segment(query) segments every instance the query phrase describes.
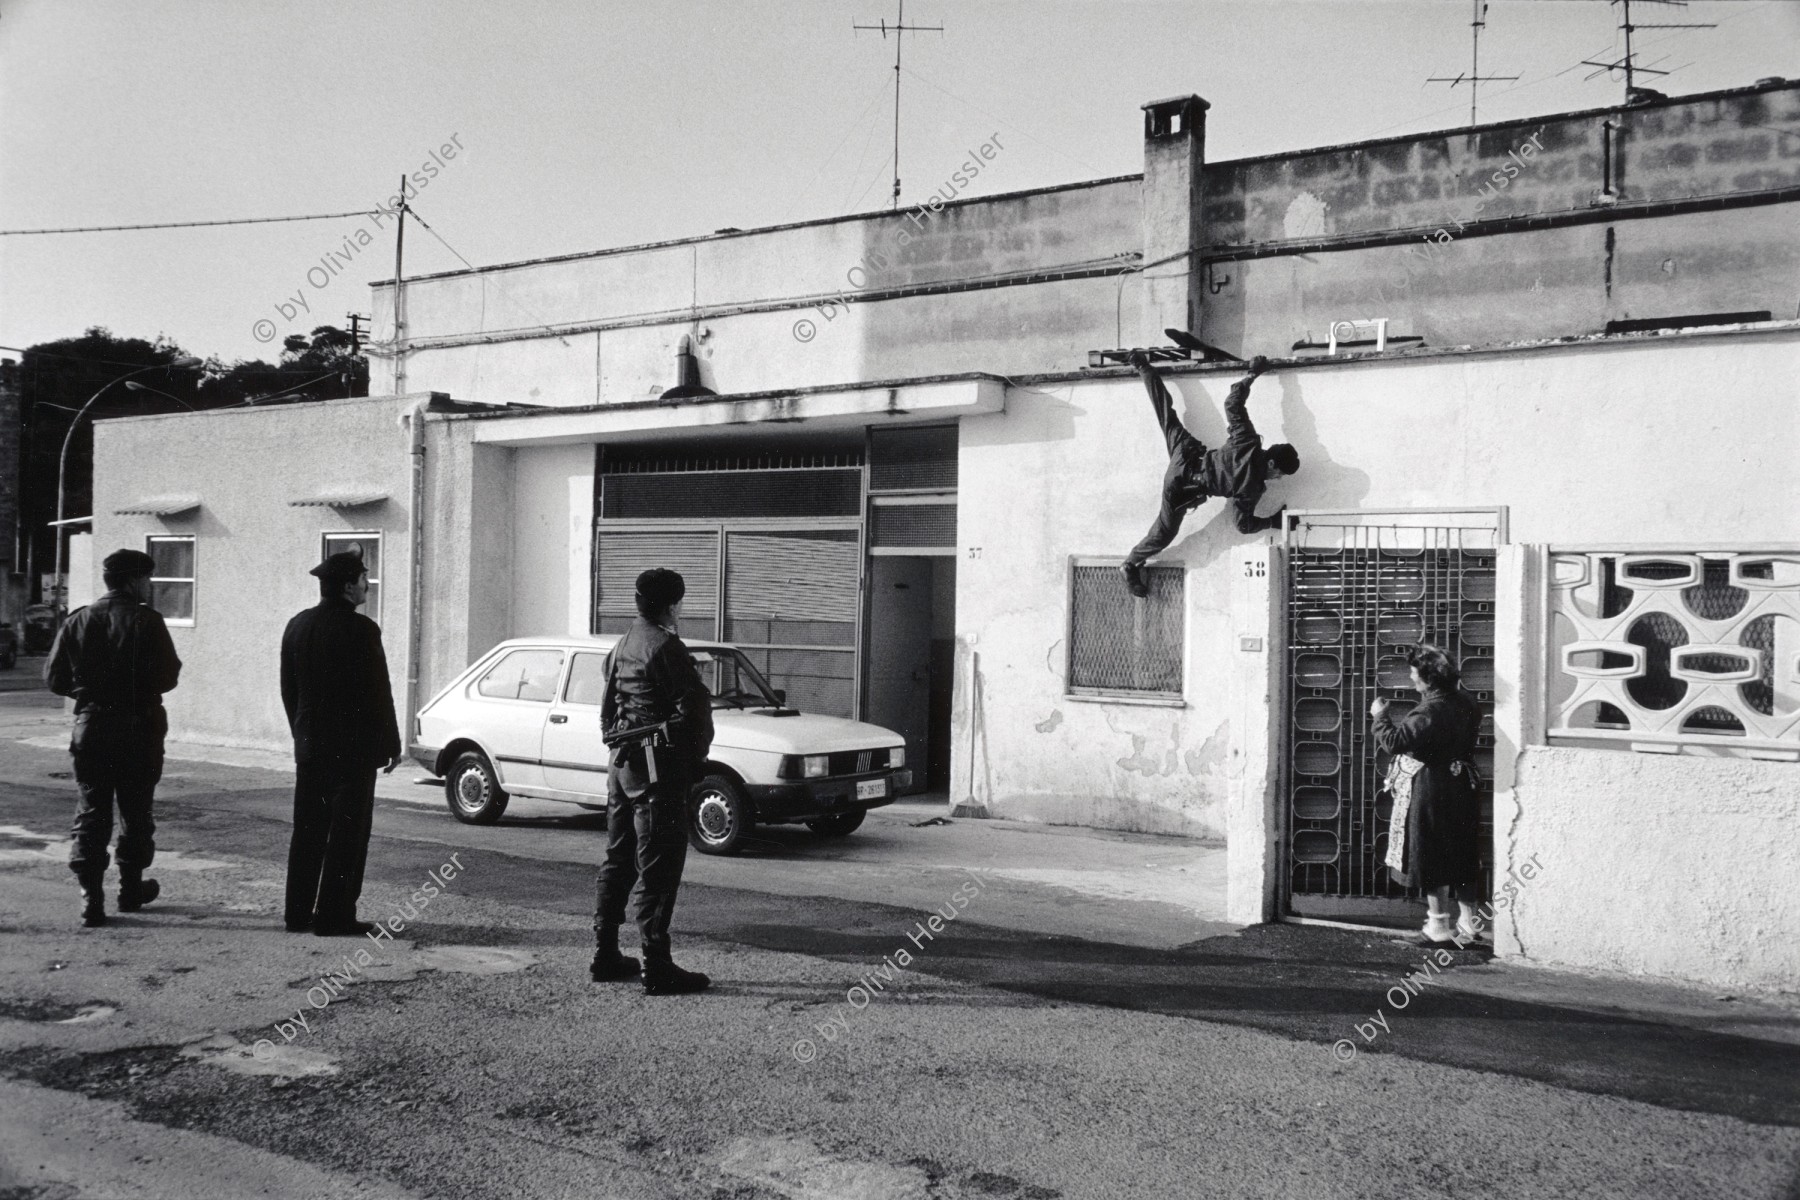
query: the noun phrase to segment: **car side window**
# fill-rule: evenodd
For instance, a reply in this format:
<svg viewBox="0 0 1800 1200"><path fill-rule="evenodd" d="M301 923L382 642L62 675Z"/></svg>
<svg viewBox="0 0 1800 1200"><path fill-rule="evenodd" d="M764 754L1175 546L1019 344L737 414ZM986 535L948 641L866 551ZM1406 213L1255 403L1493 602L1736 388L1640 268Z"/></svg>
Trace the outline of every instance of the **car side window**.
<svg viewBox="0 0 1800 1200"><path fill-rule="evenodd" d="M548 703L554 696L563 658L562 651L543 649L517 649L506 654L481 676L476 687L477 693L483 697Z"/></svg>
<svg viewBox="0 0 1800 1200"><path fill-rule="evenodd" d="M603 703L605 687L605 668L606 656L598 653L576 653L573 658L564 692L564 702L570 704L598 706Z"/></svg>

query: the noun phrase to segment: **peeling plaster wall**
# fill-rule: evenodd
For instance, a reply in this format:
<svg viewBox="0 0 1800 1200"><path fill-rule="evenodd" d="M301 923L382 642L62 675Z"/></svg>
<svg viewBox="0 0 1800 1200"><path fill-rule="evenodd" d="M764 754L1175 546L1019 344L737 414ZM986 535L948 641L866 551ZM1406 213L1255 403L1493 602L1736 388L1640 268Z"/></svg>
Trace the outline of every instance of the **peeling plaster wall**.
<svg viewBox="0 0 1800 1200"><path fill-rule="evenodd" d="M1199 508L1162 561L1188 565L1184 707L1071 699L1063 693L1070 555L1120 556L1141 537L1155 511L1166 452L1138 380L1112 376L1008 389L1006 413L963 419L960 446L957 720L953 742L952 800L973 799L995 815L1217 837L1247 829L1265 839L1272 820L1249 783L1233 795L1272 730L1271 688L1243 672L1275 669L1276 657L1246 655L1237 638L1264 630L1269 610L1234 590L1246 543L1216 500ZM1272 486L1263 511L1281 502L1297 508L1509 506L1515 542L1800 542L1800 330L1672 338L1304 367L1267 376L1253 390L1249 409L1266 441L1292 440L1303 459L1302 473ZM1235 373L1209 370L1176 375L1170 382L1190 431L1210 445L1223 441L1222 399ZM1269 866L1240 875L1234 852L1233 912L1266 894ZM1529 805L1541 776L1518 790ZM1800 768L1780 777L1800 791ZM973 671L979 655L979 720Z"/></svg>

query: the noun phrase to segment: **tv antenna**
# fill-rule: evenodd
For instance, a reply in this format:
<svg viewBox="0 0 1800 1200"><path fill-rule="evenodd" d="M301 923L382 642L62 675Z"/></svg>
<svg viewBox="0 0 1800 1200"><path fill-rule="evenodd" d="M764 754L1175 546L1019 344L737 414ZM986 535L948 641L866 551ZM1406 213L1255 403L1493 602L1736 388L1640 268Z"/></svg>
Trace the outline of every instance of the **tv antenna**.
<svg viewBox="0 0 1800 1200"><path fill-rule="evenodd" d="M1478 83L1486 81L1515 81L1519 79L1519 75L1484 77L1479 75L1479 45L1481 33L1485 25L1485 17L1488 6L1487 0L1472 0L1472 52L1471 69L1467 75L1459 73L1456 77L1430 77L1427 82L1445 82L1454 87L1465 81L1471 84L1471 105L1470 126L1477 124Z"/></svg>
<svg viewBox="0 0 1800 1200"><path fill-rule="evenodd" d="M1658 94L1636 86L1635 76L1639 74L1666 76L1672 72L1636 64L1631 40L1635 31L1645 29L1691 29L1716 28L1716 23L1678 23L1634 24L1631 18L1631 0L1609 0L1610 4L1622 4L1622 26L1625 49L1623 57L1607 62L1583 59L1581 64L1599 68L1585 78L1592 80L1600 75L1623 70L1626 87L1626 103L1631 103L1640 98L1639 93L1647 93L1641 98L1656 98ZM1688 0L1638 0L1639 3L1655 3L1686 8Z"/></svg>
<svg viewBox="0 0 1800 1200"><path fill-rule="evenodd" d="M900 92L901 86L901 52L904 32L943 31L943 26L906 25L904 19L904 0L898 0L898 16L895 24L890 27L883 18L878 25L853 24L853 30L881 31L884 40L890 31L894 33L896 42L893 153L893 174L892 207L897 210L901 191L899 163Z"/></svg>

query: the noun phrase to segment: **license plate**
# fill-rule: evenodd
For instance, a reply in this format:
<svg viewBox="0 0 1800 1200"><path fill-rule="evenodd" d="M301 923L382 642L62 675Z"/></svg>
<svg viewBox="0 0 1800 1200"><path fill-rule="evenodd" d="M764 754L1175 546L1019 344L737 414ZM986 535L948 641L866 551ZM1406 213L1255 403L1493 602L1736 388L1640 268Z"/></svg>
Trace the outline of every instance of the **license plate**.
<svg viewBox="0 0 1800 1200"><path fill-rule="evenodd" d="M877 779L857 783L857 800L864 800L880 798L887 794L887 781L883 779Z"/></svg>

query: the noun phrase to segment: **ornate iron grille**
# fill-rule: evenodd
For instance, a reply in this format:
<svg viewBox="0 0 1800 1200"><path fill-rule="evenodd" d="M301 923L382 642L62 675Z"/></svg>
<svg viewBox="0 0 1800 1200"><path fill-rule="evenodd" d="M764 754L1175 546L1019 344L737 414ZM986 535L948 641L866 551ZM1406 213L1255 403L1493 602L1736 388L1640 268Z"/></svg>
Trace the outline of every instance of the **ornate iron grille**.
<svg viewBox="0 0 1800 1200"><path fill-rule="evenodd" d="M1377 694L1391 700L1393 717L1403 717L1418 700L1410 685L1407 654L1420 641L1439 645L1461 666L1464 686L1483 714L1476 758L1481 809L1483 888L1491 885L1496 534L1493 529L1304 526L1302 544L1289 547L1286 615L1287 701L1284 739L1285 879L1288 910L1296 915L1398 925L1415 921L1422 908L1420 892L1394 883L1384 863L1393 800L1379 790L1387 763L1374 747L1369 704Z"/></svg>

